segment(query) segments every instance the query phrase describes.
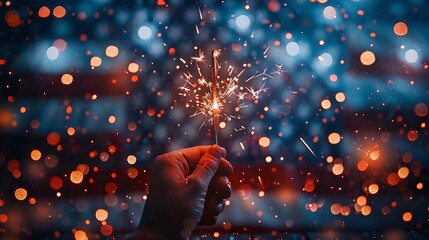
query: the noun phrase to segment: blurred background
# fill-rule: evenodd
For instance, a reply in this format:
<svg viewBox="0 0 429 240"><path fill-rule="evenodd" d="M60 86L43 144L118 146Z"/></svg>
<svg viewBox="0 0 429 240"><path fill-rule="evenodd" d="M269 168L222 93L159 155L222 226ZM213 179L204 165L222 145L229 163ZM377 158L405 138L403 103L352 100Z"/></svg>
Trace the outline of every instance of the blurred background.
<svg viewBox="0 0 429 240"><path fill-rule="evenodd" d="M224 146L235 170L231 180L234 192L216 226L199 229L192 239L424 239L429 234L428 153L429 55L427 26L429 5L425 0L361 0L339 1L328 0L258 1L122 1L100 0L76 1L0 1L0 239L108 239L131 231L138 223L146 199L152 161L157 155L189 146L214 143L211 108L204 105L204 99L210 99L211 50L220 50L219 61L220 120L219 145Z"/></svg>

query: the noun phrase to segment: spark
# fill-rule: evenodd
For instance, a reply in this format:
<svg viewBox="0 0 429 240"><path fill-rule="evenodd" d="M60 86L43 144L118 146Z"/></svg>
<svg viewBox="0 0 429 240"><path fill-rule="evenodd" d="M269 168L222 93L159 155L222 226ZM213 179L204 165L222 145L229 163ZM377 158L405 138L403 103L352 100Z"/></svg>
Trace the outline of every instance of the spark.
<svg viewBox="0 0 429 240"><path fill-rule="evenodd" d="M212 64L208 64L204 52L198 48L198 54L190 57L189 63L181 58L179 59L185 66L185 70L179 75L179 79L185 83L178 87L178 93L186 101L185 106L195 110L189 117L204 117L204 124L210 124L217 125L215 122L219 123L215 115L220 119L230 122L236 119L241 119L239 112L240 109L249 107L254 103L250 100L260 99L262 93L267 91L266 84L268 79L272 79L279 74L280 64L277 68L277 71L269 71L265 69L261 72L256 71L251 77L244 81L249 76L246 76L246 69L249 69L248 64L235 65L230 64L226 61L220 62L218 58L220 56L218 51L212 52L215 59ZM260 81L263 85L258 87L251 85L256 84ZM207 80L211 71L211 81ZM245 130L243 126L237 131ZM253 84L247 83L251 80ZM221 67L226 64L227 67ZM239 69L237 66L243 66Z"/></svg>
<svg viewBox="0 0 429 240"><path fill-rule="evenodd" d="M205 53L200 50L198 56L191 57L191 60L193 60L197 62L203 62L205 57L204 54Z"/></svg>
<svg viewBox="0 0 429 240"><path fill-rule="evenodd" d="M301 138L300 139L302 142L312 154L313 156L317 158L317 157L313 151L309 146L304 140L305 139Z"/></svg>
<svg viewBox="0 0 429 240"><path fill-rule="evenodd" d="M256 90L252 87L246 87L246 88L252 96L253 101L255 99L259 99L259 96L260 92L268 90L267 89L263 87L265 86L266 82L264 82L264 83L260 89Z"/></svg>
<svg viewBox="0 0 429 240"><path fill-rule="evenodd" d="M362 149L361 149L359 146L357 150L362 152L366 154L368 156L369 155L368 152L370 151L366 151Z"/></svg>
<svg viewBox="0 0 429 240"><path fill-rule="evenodd" d="M267 55L266 54L268 51L270 47L268 46L264 52L263 55Z"/></svg>
<svg viewBox="0 0 429 240"><path fill-rule="evenodd" d="M260 74L256 74L257 72L252 76L248 78L245 82L247 82L254 79L261 78L263 80L267 80L269 78L274 79L274 77L266 73L267 69L263 69L265 70L261 73Z"/></svg>
<svg viewBox="0 0 429 240"><path fill-rule="evenodd" d="M261 186L263 191L265 191L265 188L263 184L262 180L260 176L258 176L258 180Z"/></svg>
<svg viewBox="0 0 429 240"><path fill-rule="evenodd" d="M280 76L278 77L284 76L282 75L286 72L281 68L283 68L283 64L278 65L277 63L276 66L277 69L270 74L274 74Z"/></svg>
<svg viewBox="0 0 429 240"><path fill-rule="evenodd" d="M200 7L198 7L199 15L201 21L203 18L202 13Z"/></svg>
<svg viewBox="0 0 429 240"><path fill-rule="evenodd" d="M245 130L245 127L244 126L240 126L240 128L236 129L238 128L234 128L234 129L236 132ZM243 147L244 149L244 146Z"/></svg>
<svg viewBox="0 0 429 240"><path fill-rule="evenodd" d="M246 95L247 95L247 92L240 92L237 94L237 98L240 100L244 100Z"/></svg>
<svg viewBox="0 0 429 240"><path fill-rule="evenodd" d="M198 130L199 132L205 124L205 120L200 126Z"/></svg>

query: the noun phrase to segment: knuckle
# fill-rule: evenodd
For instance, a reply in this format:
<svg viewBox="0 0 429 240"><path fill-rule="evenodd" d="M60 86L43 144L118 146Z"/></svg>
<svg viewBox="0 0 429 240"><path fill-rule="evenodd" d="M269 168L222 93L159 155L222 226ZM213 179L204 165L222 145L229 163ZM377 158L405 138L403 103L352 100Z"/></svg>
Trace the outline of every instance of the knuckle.
<svg viewBox="0 0 429 240"><path fill-rule="evenodd" d="M172 157L171 153L167 153L160 155L155 158L154 160L154 164L157 165L163 165L168 163L171 162L171 155Z"/></svg>
<svg viewBox="0 0 429 240"><path fill-rule="evenodd" d="M154 163L159 163L165 161L166 155L167 154L163 154L158 156L154 159Z"/></svg>
<svg viewBox="0 0 429 240"><path fill-rule="evenodd" d="M203 167L207 170L211 172L210 173L214 175L218 167L215 161L211 160L203 159L199 161L198 165L202 166Z"/></svg>
<svg viewBox="0 0 429 240"><path fill-rule="evenodd" d="M195 191L205 191L208 187L208 183L206 183L203 179L194 177L191 177L187 179L188 184L189 184L193 187Z"/></svg>

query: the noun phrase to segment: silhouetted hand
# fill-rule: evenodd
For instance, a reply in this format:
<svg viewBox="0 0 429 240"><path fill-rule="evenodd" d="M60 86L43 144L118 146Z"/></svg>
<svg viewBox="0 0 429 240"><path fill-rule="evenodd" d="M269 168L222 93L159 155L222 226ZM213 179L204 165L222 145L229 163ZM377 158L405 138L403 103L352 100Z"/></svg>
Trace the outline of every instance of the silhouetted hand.
<svg viewBox="0 0 429 240"><path fill-rule="evenodd" d="M158 156L154 162L149 188L149 193L139 227L133 235L128 239L185 239L189 237L196 226L201 225L212 225L216 223L218 215L223 211L225 199L231 196L231 186L227 176L231 174L233 170L231 164L223 158L226 156L226 150L216 145L210 146L199 146L183 149Z"/></svg>

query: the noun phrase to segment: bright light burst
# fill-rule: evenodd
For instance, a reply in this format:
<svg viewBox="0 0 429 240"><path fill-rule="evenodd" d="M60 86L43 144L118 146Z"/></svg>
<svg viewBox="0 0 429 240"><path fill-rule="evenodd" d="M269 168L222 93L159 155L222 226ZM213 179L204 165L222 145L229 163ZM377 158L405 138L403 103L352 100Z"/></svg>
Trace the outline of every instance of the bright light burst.
<svg viewBox="0 0 429 240"><path fill-rule="evenodd" d="M262 97L264 93L268 91L267 83L269 79L273 79L283 75L282 65L276 65L275 70L268 73L267 68L260 72L250 72L251 64L241 64L239 68L234 64L222 59L222 55L220 51L215 51L218 53L217 58L221 58L217 62L219 71L217 78L217 93L218 91L217 101L220 117L222 120L230 122L234 119L241 119L240 110L251 106L256 101ZM186 107L195 110L189 115L192 117L201 117L205 119L200 128L206 124L212 122L213 109L212 82L207 79L211 76L210 73L212 67L210 61L207 61L203 51L200 48L197 56L192 56L189 61L180 58L181 65L183 64L185 71L180 74L180 79L183 83L178 87L180 96L182 96Z"/></svg>

